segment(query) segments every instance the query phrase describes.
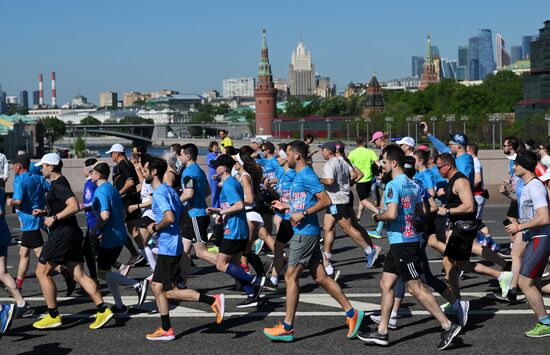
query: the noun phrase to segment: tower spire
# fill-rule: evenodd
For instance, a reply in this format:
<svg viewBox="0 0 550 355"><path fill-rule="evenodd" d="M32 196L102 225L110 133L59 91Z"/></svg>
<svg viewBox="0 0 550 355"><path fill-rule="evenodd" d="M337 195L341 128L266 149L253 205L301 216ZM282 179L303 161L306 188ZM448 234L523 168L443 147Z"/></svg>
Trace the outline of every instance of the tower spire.
<svg viewBox="0 0 550 355"><path fill-rule="evenodd" d="M259 65L259 76L271 76L272 74L271 70L271 66L269 62L268 51L266 35L266 30L264 29L262 33L262 38L261 59Z"/></svg>
<svg viewBox="0 0 550 355"><path fill-rule="evenodd" d="M431 40L431 36L428 32L427 39L427 47L426 51L425 62L430 62L432 61L432 57Z"/></svg>

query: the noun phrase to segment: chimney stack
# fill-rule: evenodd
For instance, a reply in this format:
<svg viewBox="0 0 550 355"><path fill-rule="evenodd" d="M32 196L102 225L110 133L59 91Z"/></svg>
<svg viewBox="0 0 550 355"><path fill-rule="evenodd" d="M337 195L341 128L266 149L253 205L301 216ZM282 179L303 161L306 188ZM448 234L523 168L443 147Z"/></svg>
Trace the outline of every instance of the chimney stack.
<svg viewBox="0 0 550 355"><path fill-rule="evenodd" d="M39 106L43 106L44 105L43 90L43 76L40 72L38 79L39 79Z"/></svg>
<svg viewBox="0 0 550 355"><path fill-rule="evenodd" d="M55 72L52 72L52 83L51 81L52 89L52 96L51 100L52 107L56 107L56 81Z"/></svg>

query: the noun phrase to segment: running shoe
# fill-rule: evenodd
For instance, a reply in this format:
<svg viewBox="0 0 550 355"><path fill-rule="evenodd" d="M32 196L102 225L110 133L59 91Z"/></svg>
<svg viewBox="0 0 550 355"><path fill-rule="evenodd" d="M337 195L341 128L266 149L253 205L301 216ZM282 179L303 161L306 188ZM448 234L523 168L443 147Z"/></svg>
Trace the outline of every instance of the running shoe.
<svg viewBox="0 0 550 355"><path fill-rule="evenodd" d="M39 320L33 323L33 327L37 329L45 329L56 328L62 325L62 320L60 315L58 315L54 318L52 317L48 314L46 314L46 316Z"/></svg>
<svg viewBox="0 0 550 355"><path fill-rule="evenodd" d="M372 238L377 239L382 239L383 237L383 235L379 232L375 230L373 231L367 231L368 235Z"/></svg>
<svg viewBox="0 0 550 355"><path fill-rule="evenodd" d="M208 252L215 254L218 254L219 252L219 248L215 245L213 245L207 248Z"/></svg>
<svg viewBox="0 0 550 355"><path fill-rule="evenodd" d="M451 315L455 314L455 310L452 305L448 302L440 306L441 310L443 311L445 315Z"/></svg>
<svg viewBox="0 0 550 355"><path fill-rule="evenodd" d="M274 292L278 291L278 284L274 284L271 280L272 279L267 279L265 285L264 284L264 289L269 291Z"/></svg>
<svg viewBox="0 0 550 355"><path fill-rule="evenodd" d="M225 301L224 294L216 294L212 296L215 298L215 302L210 306L216 315L217 318L216 321L217 324L221 324L223 320L224 316L225 308Z"/></svg>
<svg viewBox="0 0 550 355"><path fill-rule="evenodd" d="M502 291L502 297L507 297L508 293L509 292L512 280L512 272L503 272L502 275L501 279L499 280L499 284Z"/></svg>
<svg viewBox="0 0 550 355"><path fill-rule="evenodd" d="M257 298L253 295L250 295L242 302L236 305L236 308L246 308L257 307L259 303Z"/></svg>
<svg viewBox="0 0 550 355"><path fill-rule="evenodd" d="M263 332L265 336L272 340L277 341L279 341L290 342L294 340L294 336L295 332L294 329L289 330L285 330L284 326L280 323L279 323L273 327L269 328L264 328Z"/></svg>
<svg viewBox="0 0 550 355"><path fill-rule="evenodd" d="M160 327L155 330L155 332L147 334L146 337L147 340L156 341L170 341L175 339L175 335L173 327L166 331L161 328L163 327Z"/></svg>
<svg viewBox="0 0 550 355"><path fill-rule="evenodd" d="M458 302L460 303L460 307L456 312L456 316L458 320L458 324L463 328L466 326L468 319L468 314L470 305L469 301L465 301L461 300Z"/></svg>
<svg viewBox="0 0 550 355"><path fill-rule="evenodd" d="M138 305L142 305L144 302L146 298L147 292L149 285L148 279L143 279L138 285L135 289L137 293L138 297Z"/></svg>
<svg viewBox="0 0 550 355"><path fill-rule="evenodd" d="M543 324L539 322L540 323L537 323L533 329L526 332L525 333L526 336L531 337L545 337L550 336L550 326L548 325Z"/></svg>
<svg viewBox="0 0 550 355"><path fill-rule="evenodd" d="M120 275L127 276L131 268L130 264L121 264L119 268Z"/></svg>
<svg viewBox="0 0 550 355"><path fill-rule="evenodd" d="M91 329L98 329L104 326L114 315L112 311L108 308L107 307L103 313L97 312L96 315L96 320L88 327Z"/></svg>
<svg viewBox="0 0 550 355"><path fill-rule="evenodd" d="M348 326L348 330L347 337L348 339L352 339L356 337L364 317L364 312L360 310L355 309L353 317L346 317L346 323Z"/></svg>
<svg viewBox="0 0 550 355"><path fill-rule="evenodd" d="M259 255L265 243L264 240L259 238L254 243L254 251L256 255Z"/></svg>
<svg viewBox="0 0 550 355"><path fill-rule="evenodd" d="M274 267L274 262L275 261L271 262L269 267L267 271L266 270L266 275L267 275L271 274Z"/></svg>
<svg viewBox="0 0 550 355"><path fill-rule="evenodd" d="M131 266L131 267L135 266L144 260L144 256L140 253L139 254L131 256L127 263L125 263Z"/></svg>
<svg viewBox="0 0 550 355"><path fill-rule="evenodd" d="M459 324L453 323L451 323L451 327L447 330L442 329L441 336L441 341L437 347L440 351L446 348L451 344L453 339L457 336L462 328Z"/></svg>
<svg viewBox="0 0 550 355"><path fill-rule="evenodd" d="M542 278L548 278L546 277L550 276L550 272L548 268L549 267L546 267L542 275Z"/></svg>
<svg viewBox="0 0 550 355"><path fill-rule="evenodd" d="M120 308L115 305L111 306L113 307L110 307L111 312L115 315L124 315L128 314L128 308L124 305L123 304Z"/></svg>
<svg viewBox="0 0 550 355"><path fill-rule="evenodd" d="M388 328L393 329L393 330L397 329L397 317L390 317L388 324ZM381 315L371 315L370 318L372 321L378 324L380 323Z"/></svg>
<svg viewBox="0 0 550 355"><path fill-rule="evenodd" d="M502 297L502 295L501 290L495 290L492 294L493 297L500 301L510 303L508 304L513 304L524 303L526 300L525 296L517 293L518 292L511 292L511 288L506 297Z"/></svg>
<svg viewBox="0 0 550 355"><path fill-rule="evenodd" d="M367 269L369 269L373 267L381 251L381 247L377 245L373 245L373 247L370 253L366 254L365 252L366 264Z"/></svg>
<svg viewBox="0 0 550 355"><path fill-rule="evenodd" d="M34 315L34 310L31 308L30 307L28 303L25 303L24 305L20 307L18 306L15 308L14 317L16 319L28 317Z"/></svg>
<svg viewBox="0 0 550 355"><path fill-rule="evenodd" d="M509 248L500 248L499 252L498 250L497 253L498 255L504 258L510 258L511 256L511 249Z"/></svg>
<svg viewBox="0 0 550 355"><path fill-rule="evenodd" d="M334 268L333 270L334 270L332 274L328 275L329 276L335 281L337 281L341 273L342 272L338 269Z"/></svg>
<svg viewBox="0 0 550 355"><path fill-rule="evenodd" d="M5 333L9 328L10 325L14 314L14 310L15 306L12 304L2 304L0 310L0 335Z"/></svg>
<svg viewBox="0 0 550 355"><path fill-rule="evenodd" d="M9 290L1 281L0 284L0 292L5 293L3 294L9 295L10 293L9 294Z"/></svg>
<svg viewBox="0 0 550 355"><path fill-rule="evenodd" d="M255 294L257 298L258 298L261 293L262 292L266 282L267 278L268 277L265 276L261 277L255 277L253 284L255 287Z"/></svg>
<svg viewBox="0 0 550 355"><path fill-rule="evenodd" d="M363 335L358 335L358 338L368 344L387 346L389 343L389 335L387 334L381 334L377 331L372 331L374 332L370 332Z"/></svg>

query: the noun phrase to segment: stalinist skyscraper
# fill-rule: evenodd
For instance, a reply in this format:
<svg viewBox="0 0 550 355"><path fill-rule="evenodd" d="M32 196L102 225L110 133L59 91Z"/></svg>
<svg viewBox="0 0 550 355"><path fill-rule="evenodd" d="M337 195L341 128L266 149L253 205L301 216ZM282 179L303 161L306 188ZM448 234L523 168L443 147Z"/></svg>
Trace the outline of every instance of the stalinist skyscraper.
<svg viewBox="0 0 550 355"><path fill-rule="evenodd" d="M315 94L315 67L311 61L311 53L306 51L303 41L300 40L296 49L292 54L288 77L290 90L290 94L294 96L310 96Z"/></svg>

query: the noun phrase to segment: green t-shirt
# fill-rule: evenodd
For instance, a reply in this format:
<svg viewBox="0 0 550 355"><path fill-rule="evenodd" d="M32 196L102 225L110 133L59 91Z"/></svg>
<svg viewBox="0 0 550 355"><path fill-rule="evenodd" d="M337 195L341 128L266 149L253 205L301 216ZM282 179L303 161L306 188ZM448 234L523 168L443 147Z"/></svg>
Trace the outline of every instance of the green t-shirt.
<svg viewBox="0 0 550 355"><path fill-rule="evenodd" d="M358 168L364 175L362 179L357 182L361 183L371 181L373 177L372 170L372 162L380 160L374 151L365 147L358 147L349 153L348 158L350 160L354 167Z"/></svg>

